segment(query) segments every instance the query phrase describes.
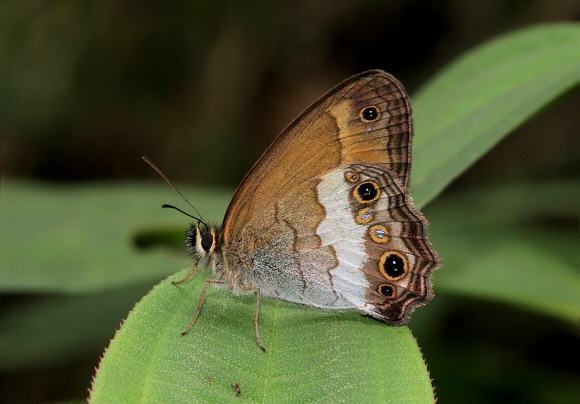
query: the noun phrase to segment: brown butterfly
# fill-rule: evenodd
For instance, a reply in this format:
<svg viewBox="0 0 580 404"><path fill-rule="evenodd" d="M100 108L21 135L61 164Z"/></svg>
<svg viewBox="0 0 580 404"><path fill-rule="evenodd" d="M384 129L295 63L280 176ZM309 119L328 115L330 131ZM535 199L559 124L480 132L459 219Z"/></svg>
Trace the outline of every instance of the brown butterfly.
<svg viewBox="0 0 580 404"><path fill-rule="evenodd" d="M391 75L379 70L372 70L351 77L331 90L306 110L288 126L259 159L240 184L227 210L221 227L208 225L200 219L187 231L186 244L195 261L192 271L180 283L185 282L195 271L200 262L208 264L217 279L207 280L199 300L197 312L184 334L193 326L200 312L205 289L209 283L226 283L236 294L246 289L257 292L255 323L258 346L264 351L258 332L259 295L327 309L356 309L390 325L406 325L414 308L432 299L430 272L439 267L439 260L427 238L427 221L413 205L408 189L411 165L412 118L409 98L400 82Z"/></svg>

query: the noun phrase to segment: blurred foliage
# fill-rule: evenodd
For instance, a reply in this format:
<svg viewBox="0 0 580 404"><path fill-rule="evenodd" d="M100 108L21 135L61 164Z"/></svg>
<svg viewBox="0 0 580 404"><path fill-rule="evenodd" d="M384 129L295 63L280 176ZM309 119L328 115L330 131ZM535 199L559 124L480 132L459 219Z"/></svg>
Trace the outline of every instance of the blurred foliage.
<svg viewBox="0 0 580 404"><path fill-rule="evenodd" d="M578 221L578 87L571 87L561 55L574 55L574 40L567 49L548 32L578 31L577 24L534 28L535 40L510 51L487 53L489 69L482 69L476 79L445 93L465 77L453 70L471 68L461 57L432 80L435 72L454 58L490 38L533 23L578 19L580 11L577 1L517 2L408 1L402 2L277 3L133 2L0 2L0 121L2 174L0 198L0 223L2 300L0 351L3 403L83 399L99 357L132 306L161 279L185 266L188 258L169 247L186 226L177 213L159 210L160 203L177 201L156 177L154 185L126 181L156 175L139 160L146 153L173 179L212 185L212 189L180 187L202 213L219 222L233 188L285 123L341 79L369 68L381 68L397 76L411 92L417 123L413 192L419 205L434 200L424 211L431 223L430 233L445 266L434 275L436 299L413 315L410 326L426 358L440 399L446 402L568 403L576 400L579 294L577 247ZM212 296L216 316L221 305L251 312L254 300ZM511 57L545 48L546 42L555 50L514 64L501 65ZM177 325L187 321L195 303L189 302L170 314ZM445 162L439 149L461 155L439 167L428 164ZM177 350L174 358L186 372L192 363ZM250 341L249 320L233 333ZM515 73L499 87L496 81L508 69ZM201 277L183 289L195 296ZM479 109L477 94L486 94L480 101L488 107ZM230 186L224 191L213 190L216 185ZM196 344L209 342L196 334ZM463 122L454 113L463 109Z"/></svg>

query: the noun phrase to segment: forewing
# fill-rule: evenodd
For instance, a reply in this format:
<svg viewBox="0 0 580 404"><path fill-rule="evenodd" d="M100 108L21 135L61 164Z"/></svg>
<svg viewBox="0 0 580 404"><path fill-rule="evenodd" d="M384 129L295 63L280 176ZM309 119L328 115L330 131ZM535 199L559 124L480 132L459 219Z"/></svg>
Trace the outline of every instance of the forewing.
<svg viewBox="0 0 580 404"><path fill-rule="evenodd" d="M256 224L256 217L260 221L266 210L271 209L278 200L295 188L339 166L354 163L368 163L380 166L390 171L402 187L407 187L410 173L410 150L412 135L411 109L408 97L399 81L381 70L372 70L352 77L331 90L306 110L287 127L255 164L239 186L226 213L223 226L225 244L234 243L245 237L246 227L249 222ZM371 106L377 108L379 115L376 120L365 120L361 114L364 109ZM264 222L258 226L267 227L268 223ZM306 199L312 200L313 194Z"/></svg>

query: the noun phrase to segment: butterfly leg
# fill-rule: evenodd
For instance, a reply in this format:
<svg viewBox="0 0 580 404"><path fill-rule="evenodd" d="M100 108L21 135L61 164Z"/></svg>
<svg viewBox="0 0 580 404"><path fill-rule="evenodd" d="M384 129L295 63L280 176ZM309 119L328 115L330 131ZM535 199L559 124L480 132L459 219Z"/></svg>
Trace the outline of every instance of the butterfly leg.
<svg viewBox="0 0 580 404"><path fill-rule="evenodd" d="M197 319L201 311L203 301L207 286L211 283L225 283L225 281L216 279L207 279L202 290L200 297L198 301L198 305L197 310L191 322L187 328L180 334L183 336L187 334L193 326Z"/></svg>
<svg viewBox="0 0 580 404"><path fill-rule="evenodd" d="M256 292L257 299L255 315L254 321L255 325L255 329L256 339L259 346L261 350L265 352L266 351L261 341L259 333L259 326L258 328L259 320L260 295L261 297L260 288L257 286L248 286L242 285L242 288L248 290L255 290Z"/></svg>
<svg viewBox="0 0 580 404"><path fill-rule="evenodd" d="M198 261L194 264L193 268L188 274L185 278L179 281L172 281L171 283L175 285L184 283L185 282L194 274L197 268L199 261Z"/></svg>

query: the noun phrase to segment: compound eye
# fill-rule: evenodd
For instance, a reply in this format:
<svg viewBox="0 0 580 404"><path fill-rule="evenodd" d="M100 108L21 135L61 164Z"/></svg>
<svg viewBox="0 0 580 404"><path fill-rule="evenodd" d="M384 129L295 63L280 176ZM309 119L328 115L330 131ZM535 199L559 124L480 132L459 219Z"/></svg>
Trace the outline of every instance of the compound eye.
<svg viewBox="0 0 580 404"><path fill-rule="evenodd" d="M205 251L209 251L213 245L214 241L213 235L210 233L203 235L201 239L201 245L204 250Z"/></svg>

